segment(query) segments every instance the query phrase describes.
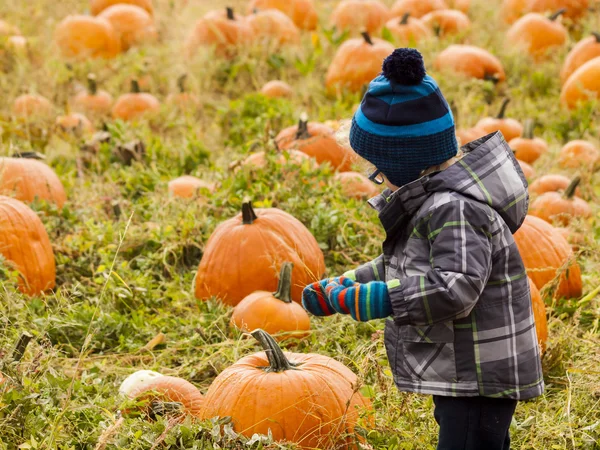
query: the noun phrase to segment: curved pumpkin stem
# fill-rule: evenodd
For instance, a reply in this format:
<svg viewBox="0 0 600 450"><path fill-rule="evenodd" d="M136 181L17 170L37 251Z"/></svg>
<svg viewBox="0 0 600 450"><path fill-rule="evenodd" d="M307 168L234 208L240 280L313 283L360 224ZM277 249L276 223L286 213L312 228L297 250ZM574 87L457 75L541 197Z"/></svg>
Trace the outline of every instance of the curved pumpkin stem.
<svg viewBox="0 0 600 450"><path fill-rule="evenodd" d="M242 223L246 225L253 224L254 221L258 218L256 214L253 209L252 204L251 202L246 202L242 204Z"/></svg>
<svg viewBox="0 0 600 450"><path fill-rule="evenodd" d="M273 337L262 329L257 329L251 332L251 334L260 344L266 353L270 366L263 369L267 372L280 372L288 370L295 370L296 365L289 361Z"/></svg>
<svg viewBox="0 0 600 450"><path fill-rule="evenodd" d="M524 129L522 137L529 140L534 139L534 120L532 119L527 119L524 124Z"/></svg>
<svg viewBox="0 0 600 450"><path fill-rule="evenodd" d="M34 151L29 151L25 152L17 152L11 155L14 158L32 159L39 160L44 160L45 156L44 155Z"/></svg>
<svg viewBox="0 0 600 450"><path fill-rule="evenodd" d="M298 125L298 129L295 138L297 140L302 140L310 138L311 136L308 130L308 120L306 114L302 114L299 120Z"/></svg>
<svg viewBox="0 0 600 450"><path fill-rule="evenodd" d="M596 42L600 44L600 32L592 32L591 34L595 37L596 41Z"/></svg>
<svg viewBox="0 0 600 450"><path fill-rule="evenodd" d="M131 92L134 93L139 93L141 92L138 80L134 79L132 79L131 82Z"/></svg>
<svg viewBox="0 0 600 450"><path fill-rule="evenodd" d="M571 182L564 192L564 198L568 199L572 199L575 195L576 190L579 185L581 182L581 178L580 176L576 176Z"/></svg>
<svg viewBox="0 0 600 450"><path fill-rule="evenodd" d="M232 7L226 7L226 11L228 20L235 20L235 18L234 11Z"/></svg>
<svg viewBox="0 0 600 450"><path fill-rule="evenodd" d="M289 262L284 262L281 268L277 291L272 295L276 298L286 303L292 303L291 293L292 283L292 275L293 263Z"/></svg>
<svg viewBox="0 0 600 450"><path fill-rule="evenodd" d="M366 43L370 45L374 45L372 40L368 32L366 31L362 31L361 34Z"/></svg>
<svg viewBox="0 0 600 450"><path fill-rule="evenodd" d="M549 16L548 18L550 21L554 21L557 19L566 12L567 8L561 8Z"/></svg>
<svg viewBox="0 0 600 450"><path fill-rule="evenodd" d="M408 20L410 16L410 13L408 12L406 12L402 17L399 23L400 25L404 25L408 24Z"/></svg>
<svg viewBox="0 0 600 450"><path fill-rule="evenodd" d="M97 80L95 74L94 74L89 73L87 77L88 86L88 90L91 96L92 95L96 95L97 91Z"/></svg>
<svg viewBox="0 0 600 450"><path fill-rule="evenodd" d="M507 106L510 102L511 101L510 98L505 98L501 106L501 108L497 116L498 119L503 119L505 116L505 114Z"/></svg>
<svg viewBox="0 0 600 450"><path fill-rule="evenodd" d="M185 85L188 75L185 73L184 72L177 80L177 85L180 92L181 93L185 93L186 89L185 90Z"/></svg>

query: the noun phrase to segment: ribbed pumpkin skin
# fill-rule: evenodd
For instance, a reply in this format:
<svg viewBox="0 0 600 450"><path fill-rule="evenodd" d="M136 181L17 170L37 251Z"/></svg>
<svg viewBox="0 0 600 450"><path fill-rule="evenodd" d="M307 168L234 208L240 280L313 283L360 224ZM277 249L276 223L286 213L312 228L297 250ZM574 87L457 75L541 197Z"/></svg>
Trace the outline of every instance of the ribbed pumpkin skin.
<svg viewBox="0 0 600 450"><path fill-rule="evenodd" d="M215 295L228 305L235 306L246 296L257 290L273 292L277 289L278 272L282 263L288 261L294 263L292 295L294 301L300 302L303 288L307 285L318 280L325 271L324 256L315 239L302 223L289 214L276 208L255 209L258 218L251 224L243 224L241 214L220 224L207 241L202 259L196 276L195 297L202 300Z"/></svg>
<svg viewBox="0 0 600 450"><path fill-rule="evenodd" d="M543 194L547 192L555 192L564 190L570 185L571 181L568 177L562 175L556 174L550 174L542 176L529 185L529 192L535 193L539 195ZM576 191L576 195L580 195L579 187Z"/></svg>
<svg viewBox="0 0 600 450"><path fill-rule="evenodd" d="M112 96L106 90L98 90L95 95L85 91L80 92L74 96L70 103L70 106L73 111L80 112L87 115L92 118L96 118L102 116L109 115L114 101Z"/></svg>
<svg viewBox="0 0 600 450"><path fill-rule="evenodd" d="M579 41L571 50L565 59L561 72L561 82L564 84L573 72L575 72L579 67L592 59L600 56L600 34L596 35L590 36Z"/></svg>
<svg viewBox="0 0 600 450"><path fill-rule="evenodd" d="M147 114L150 114L158 112L160 108L160 103L153 95L146 93L128 93L119 97L113 107L112 112L113 119L121 119L125 121L132 121L138 119Z"/></svg>
<svg viewBox="0 0 600 450"><path fill-rule="evenodd" d="M318 21L318 16L312 0L253 0L249 2L248 9L248 14L252 14L255 9L261 10L270 9L276 9L281 11L293 20L296 26L301 29L313 30L317 27Z"/></svg>
<svg viewBox="0 0 600 450"><path fill-rule="evenodd" d="M561 8L565 8L566 10L563 16L576 20L588 13L588 6L590 6L590 0L529 0L529 7L530 11L545 14L554 12Z"/></svg>
<svg viewBox="0 0 600 450"><path fill-rule="evenodd" d="M433 29L439 29L439 36L442 37L454 34L463 33L467 32L471 27L471 22L467 15L461 11L457 10L446 9L442 10L436 10L429 13L422 17L421 20L428 26Z"/></svg>
<svg viewBox="0 0 600 450"><path fill-rule="evenodd" d="M504 138L508 142L520 136L523 132L523 127L519 121L511 118L500 118L488 117L482 119L476 124L476 128L480 129L487 134L499 131L503 134Z"/></svg>
<svg viewBox="0 0 600 450"><path fill-rule="evenodd" d="M509 146L515 153L515 155L518 159L530 164L534 163L541 156L548 151L548 145L543 139L539 138L528 139L523 137L518 137L509 141Z"/></svg>
<svg viewBox="0 0 600 450"><path fill-rule="evenodd" d="M504 81L506 76L504 69L500 61L493 55L486 50L475 46L467 45L450 45L438 55L434 61L434 67L439 71L449 70L472 78L483 79L494 76L499 81Z"/></svg>
<svg viewBox="0 0 600 450"><path fill-rule="evenodd" d="M539 290L530 278L528 278L531 294L532 306L535 322L537 339L541 349L542 353L545 351L548 337L548 331L545 305Z"/></svg>
<svg viewBox="0 0 600 450"><path fill-rule="evenodd" d="M594 166L600 162L600 150L591 143L584 140L574 140L566 144L559 153L558 160L559 166L566 168L580 169L585 168L593 170Z"/></svg>
<svg viewBox="0 0 600 450"><path fill-rule="evenodd" d="M331 22L338 30L348 30L354 32L359 32L365 30L370 33L374 33L378 32L389 18L390 12L386 5L379 0L342 0L336 7L332 13Z"/></svg>
<svg viewBox="0 0 600 450"><path fill-rule="evenodd" d="M125 51L134 46L155 40L157 37L157 33L152 16L144 9L134 5L124 4L117 4L107 8L100 13L98 17L108 20L120 36L122 50Z"/></svg>
<svg viewBox="0 0 600 450"><path fill-rule="evenodd" d="M394 38L399 42L406 45L410 45L412 42L417 43L422 40L433 37L433 33L428 26L423 23L423 21L417 18L409 17L407 18L406 23L401 23L401 19L395 17L387 22L385 26L386 26Z"/></svg>
<svg viewBox="0 0 600 450"><path fill-rule="evenodd" d="M62 20L57 27L55 33L55 41L60 50L63 57L83 59L90 58L113 58L119 54L121 50L121 45L119 37L116 31L106 19L80 15L71 15Z"/></svg>
<svg viewBox="0 0 600 450"><path fill-rule="evenodd" d="M37 198L42 199L55 204L60 208L65 204L66 198L65 190L60 180L54 171L48 166L40 161L32 159L22 158L0 157L0 194L13 197L24 202L32 202Z"/></svg>
<svg viewBox="0 0 600 450"><path fill-rule="evenodd" d="M196 23L186 42L186 48L188 55L193 56L199 47L214 47L217 54L227 56L232 55L238 47L248 44L255 37L252 28L243 16L235 16L234 21L227 18L227 10L218 10L210 11Z"/></svg>
<svg viewBox="0 0 600 450"><path fill-rule="evenodd" d="M202 414L203 420L217 416L231 416L235 431L249 437L256 433L267 434L270 429L275 441L287 440L298 443L302 449L345 449L354 448L353 439L341 436L353 432L361 409L370 408L370 402L354 389L358 379L354 373L337 361L325 356L314 354L284 353L292 363L301 364L297 369L280 372L267 372L262 368L269 367L269 361L263 351L243 358L225 370L214 380L205 396L205 408Z"/></svg>
<svg viewBox="0 0 600 450"><path fill-rule="evenodd" d="M152 3L152 0L90 0L90 10L93 15L98 15L104 10L111 6L118 4L128 4L137 6L142 8L147 11L151 15L153 15L154 11Z"/></svg>
<svg viewBox="0 0 600 450"><path fill-rule="evenodd" d="M282 12L274 9L257 12L248 16L246 20L253 30L254 38L260 41L265 41L274 42L281 45L297 43L300 38L300 32L292 20Z"/></svg>
<svg viewBox="0 0 600 450"><path fill-rule="evenodd" d="M264 95L270 98L283 98L292 97L293 93L293 89L288 83L278 80L273 80L268 82L262 87L260 92Z"/></svg>
<svg viewBox="0 0 600 450"><path fill-rule="evenodd" d="M412 17L420 18L434 10L447 9L448 7L444 0L397 0L393 5L391 9L391 16L400 17L409 12Z"/></svg>
<svg viewBox="0 0 600 450"><path fill-rule="evenodd" d="M526 179L529 180L535 178L536 173L534 168L529 164L523 161L519 160L517 160L524 174Z"/></svg>
<svg viewBox="0 0 600 450"><path fill-rule="evenodd" d="M570 109L576 108L578 102L596 99L600 98L600 56L586 62L573 72L564 84L561 93L560 101Z"/></svg>
<svg viewBox="0 0 600 450"><path fill-rule="evenodd" d="M35 119L49 119L53 114L54 107L51 102L43 96L35 94L24 94L17 97L13 102L12 111L15 116L28 119L30 118Z"/></svg>
<svg viewBox="0 0 600 450"><path fill-rule="evenodd" d="M528 215L523 225L514 235L515 240L530 278L540 290L555 278L558 272L564 264L573 259L574 255L570 245L564 238L553 226L541 219L534 216ZM573 298L581 296L582 292L581 271L576 261L572 261L570 265L561 275L561 280L554 296L558 297Z"/></svg>
<svg viewBox="0 0 600 450"><path fill-rule="evenodd" d="M11 267L15 268L21 275L19 290L28 295L36 295L53 288L55 284L55 262L52 247L47 233L39 217L27 206L18 200L0 195L0 253Z"/></svg>
<svg viewBox="0 0 600 450"><path fill-rule="evenodd" d="M537 58L543 57L550 48L562 46L566 44L568 37L568 33L566 29L560 22L550 20L545 16L535 13L529 13L517 20L507 32L506 36L507 40L511 47L520 48L524 50L530 55Z"/></svg>
<svg viewBox="0 0 600 450"><path fill-rule="evenodd" d="M163 401L182 403L185 412L196 417L200 416L204 402L204 398L196 387L187 381L181 378L170 376L159 376L144 382L129 393L129 397L133 399L137 398L150 400L156 398ZM156 396L149 393L156 392Z"/></svg>
<svg viewBox="0 0 600 450"><path fill-rule="evenodd" d="M568 226L573 219L578 218L586 219L592 216L592 211L588 203L584 200L576 196L569 199L565 198L563 194L558 192L546 192L535 199L531 204L529 213L550 223L556 222L564 226Z"/></svg>

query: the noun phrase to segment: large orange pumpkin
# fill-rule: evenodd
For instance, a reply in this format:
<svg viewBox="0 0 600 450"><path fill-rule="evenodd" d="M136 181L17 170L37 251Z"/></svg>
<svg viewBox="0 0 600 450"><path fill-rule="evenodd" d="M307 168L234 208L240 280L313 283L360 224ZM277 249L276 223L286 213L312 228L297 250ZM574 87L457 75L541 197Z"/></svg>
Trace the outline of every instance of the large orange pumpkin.
<svg viewBox="0 0 600 450"><path fill-rule="evenodd" d="M593 32L592 35L579 41L571 50L565 59L561 71L561 82L564 84L573 72L590 60L595 58L600 57L600 33Z"/></svg>
<svg viewBox="0 0 600 450"><path fill-rule="evenodd" d="M148 93L142 93L136 80L132 80L131 87L131 92L120 96L115 103L112 109L112 114L113 118L127 121L131 121L139 119L144 116L157 113L160 108L160 102L152 95Z"/></svg>
<svg viewBox="0 0 600 450"><path fill-rule="evenodd" d="M59 23L55 31L54 39L63 57L68 58L75 58L84 60L90 58L113 58L119 54L121 50L121 42L118 33L106 19L82 15L69 15Z"/></svg>
<svg viewBox="0 0 600 450"><path fill-rule="evenodd" d="M545 353L548 336L548 329L545 304L539 290L530 278L528 278L530 288L533 312L536 330L536 334L541 353Z"/></svg>
<svg viewBox="0 0 600 450"><path fill-rule="evenodd" d="M300 37L300 32L292 20L281 11L274 9L256 11L247 17L247 21L250 25L253 31L255 38L259 40L277 43L281 45L289 44L298 42Z"/></svg>
<svg viewBox="0 0 600 450"><path fill-rule="evenodd" d="M407 46L415 44L422 40L432 37L433 33L429 27L423 23L421 19L410 17L410 13L406 13L400 18L395 17L391 19L386 23L386 27L397 41Z"/></svg>
<svg viewBox="0 0 600 450"><path fill-rule="evenodd" d="M600 150L590 142L583 140L574 140L567 143L559 152L558 161L559 165L564 168L583 169L594 170L596 166L600 161Z"/></svg>
<svg viewBox="0 0 600 450"><path fill-rule="evenodd" d="M360 173L354 172L339 172L334 177L334 181L340 184L344 195L350 198L361 199L370 198L379 194L380 192L376 185L365 176Z"/></svg>
<svg viewBox="0 0 600 450"><path fill-rule="evenodd" d="M475 46L467 45L451 45L438 54L434 62L434 67L439 71L450 71L474 78L488 80L496 82L504 81L506 77L504 69L501 62L493 55L486 50Z"/></svg>
<svg viewBox="0 0 600 450"><path fill-rule="evenodd" d="M560 281L554 294L555 298L573 298L580 297L582 293L582 284L580 267L574 259L572 248L562 235L552 225L537 217L528 215L522 227L515 233L514 237L520 253L522 257L529 276L540 291L545 286L559 276Z"/></svg>
<svg viewBox="0 0 600 450"><path fill-rule="evenodd" d="M342 0L337 5L332 14L331 22L338 30L348 30L353 32L366 30L369 34L378 32L389 18L390 12L386 5L379 0Z"/></svg>
<svg viewBox="0 0 600 450"><path fill-rule="evenodd" d="M419 18L434 10L447 9L448 6L444 0L397 0L393 5L391 9L391 15L394 17L401 17L408 12L413 17Z"/></svg>
<svg viewBox="0 0 600 450"><path fill-rule="evenodd" d="M534 136L534 120L528 119L525 123L523 134L521 137L517 137L510 140L509 143L510 148L515 152L515 155L518 159L530 164L534 163L538 158L548 151L548 144L542 139Z"/></svg>
<svg viewBox="0 0 600 450"><path fill-rule="evenodd" d="M574 20L578 19L585 15L588 11L588 8L590 4L590 0L528 0L528 7L531 12L537 12L547 14L558 10L564 7L564 16Z"/></svg>
<svg viewBox="0 0 600 450"><path fill-rule="evenodd" d="M243 204L242 213L220 224L214 231L206 243L203 256L199 266L195 284L195 294L198 299L206 299L216 295L227 305L235 306L245 297L255 291L276 291L278 269L285 260L294 263L292 295L294 301L300 302L303 288L321 277L325 269L323 254L317 242L308 229L299 221L289 214L276 208L258 209L254 211L250 202Z"/></svg>
<svg viewBox="0 0 600 450"><path fill-rule="evenodd" d="M19 289L27 295L36 295L55 287L55 262L52 247L47 233L39 217L27 205L16 199L0 195L0 253L8 266L17 270L20 274Z"/></svg>
<svg viewBox="0 0 600 450"><path fill-rule="evenodd" d="M532 202L529 213L551 223L555 221L567 227L572 220L578 218L586 219L592 216L592 211L588 203L575 195L576 190L581 180L580 177L575 177L563 194L553 191L547 192L539 196Z"/></svg>
<svg viewBox="0 0 600 450"><path fill-rule="evenodd" d="M17 117L30 120L48 120L54 115L54 107L48 99L38 94L24 94L19 96L14 100L12 108L12 113Z"/></svg>
<svg viewBox="0 0 600 450"><path fill-rule="evenodd" d="M71 109L76 112L80 112L87 115L92 118L104 116L109 114L111 110L113 102L113 97L107 92L103 90L98 90L96 78L94 74L89 74L87 78L88 82L88 90L77 93L69 103Z"/></svg>
<svg viewBox="0 0 600 450"><path fill-rule="evenodd" d="M154 11L152 3L152 0L90 0L90 10L93 15L97 15L107 8L116 4L128 4L137 6L144 9L151 15L153 15Z"/></svg>
<svg viewBox="0 0 600 450"><path fill-rule="evenodd" d="M502 104L499 112L496 117L487 117L482 119L476 124L476 128L480 129L488 134L500 131L503 135L506 141L508 142L522 135L523 133L523 126L517 120L509 118L505 118L506 109L510 99L506 98Z"/></svg>
<svg viewBox="0 0 600 450"><path fill-rule="evenodd" d="M546 174L537 179L529 185L529 191L539 195L543 194L547 192L565 191L572 181L567 177L562 175L556 174ZM581 195L578 187L575 192L576 195Z"/></svg>
<svg viewBox="0 0 600 450"><path fill-rule="evenodd" d="M471 27L471 22L466 14L459 10L445 9L433 11L423 16L421 20L434 31L437 36L442 37L455 34L466 33Z"/></svg>
<svg viewBox="0 0 600 450"><path fill-rule="evenodd" d="M97 16L103 18L110 22L113 27L120 36L122 50L125 51L132 47L156 40L157 36L157 31L155 27L153 17L144 9L134 5L126 4L116 4L105 9Z"/></svg>
<svg viewBox="0 0 600 450"><path fill-rule="evenodd" d="M335 168L340 171L347 171L351 169L351 165L356 159L356 155L350 150L337 143L333 129L323 124L312 122L308 122L301 119L298 125L286 128L279 133L276 138L276 142L279 149L292 150L298 150L316 159L318 163L329 162Z"/></svg>
<svg viewBox="0 0 600 450"><path fill-rule="evenodd" d="M258 291L246 296L234 309L231 319L231 324L241 330L248 332L258 329L262 329L270 334L283 334L281 338L301 338L307 336L307 332L310 328L310 320L308 314L301 305L293 301L291 296L293 263L285 262L282 266L280 273L278 287L276 292Z"/></svg>
<svg viewBox="0 0 600 450"><path fill-rule="evenodd" d="M507 32L507 43L513 48L525 50L530 55L537 58L545 56L550 49L562 46L566 44L568 37L568 31L557 19L564 11L560 10L549 17L536 13L529 13L517 20L510 28Z"/></svg>
<svg viewBox="0 0 600 450"><path fill-rule="evenodd" d="M271 336L262 330L256 330L252 334L261 344L265 351L245 357L223 371L214 381L206 394L202 416L205 420L216 416L232 418L234 430L249 437L255 434L272 434L274 441L286 441L295 443L303 449L349 449L355 446L354 428L361 412L370 409L370 402L359 393L357 376L340 362L326 356L315 354L283 353Z"/></svg>
<svg viewBox="0 0 600 450"><path fill-rule="evenodd" d="M312 0L251 0L248 6L248 14L250 14L256 9L260 10L267 9L276 9L281 11L293 20L296 26L301 29L312 30L316 29L318 22L318 15Z"/></svg>
<svg viewBox="0 0 600 450"><path fill-rule="evenodd" d="M170 402L174 402L181 403L184 411L188 414L196 417L200 416L204 403L204 398L196 387L187 381L181 378L170 376L156 376L136 386L128 395L131 399L143 400L149 403L153 401Z"/></svg>
<svg viewBox="0 0 600 450"><path fill-rule="evenodd" d="M394 46L390 43L381 39L372 39L368 33L362 32L362 38L350 39L345 41L338 49L328 69L326 77L326 87L331 91L338 91L344 88L354 92L358 92L368 83L381 72L382 61L395 50Z"/></svg>
<svg viewBox="0 0 600 450"><path fill-rule="evenodd" d="M562 103L571 109L575 108L579 102L592 100L600 98L600 56L590 60L582 65L572 73L565 83L562 89L560 98Z"/></svg>
<svg viewBox="0 0 600 450"><path fill-rule="evenodd" d="M37 160L24 157L0 157L0 194L10 196L25 202L33 202L37 198L56 204L58 208L62 208L66 200L66 196L64 188L60 180L54 171L48 166L42 162Z"/></svg>

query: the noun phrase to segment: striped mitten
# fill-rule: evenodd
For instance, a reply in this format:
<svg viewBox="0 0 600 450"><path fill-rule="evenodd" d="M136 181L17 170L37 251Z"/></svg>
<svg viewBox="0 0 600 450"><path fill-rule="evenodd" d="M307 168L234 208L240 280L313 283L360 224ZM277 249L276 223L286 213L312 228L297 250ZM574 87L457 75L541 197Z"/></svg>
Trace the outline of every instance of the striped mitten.
<svg viewBox="0 0 600 450"><path fill-rule="evenodd" d="M381 281L374 281L364 284L358 283L346 277L342 277L331 282L326 286L325 291L329 298L331 306L338 312L351 315L354 320L361 321L367 321L382 318L386 318L392 314L392 309L387 284Z"/></svg>
<svg viewBox="0 0 600 450"><path fill-rule="evenodd" d="M307 311L316 316L327 316L335 314L336 310L331 305L325 289L328 284L339 279L337 278L327 278L306 286L303 291L302 296L302 305Z"/></svg>

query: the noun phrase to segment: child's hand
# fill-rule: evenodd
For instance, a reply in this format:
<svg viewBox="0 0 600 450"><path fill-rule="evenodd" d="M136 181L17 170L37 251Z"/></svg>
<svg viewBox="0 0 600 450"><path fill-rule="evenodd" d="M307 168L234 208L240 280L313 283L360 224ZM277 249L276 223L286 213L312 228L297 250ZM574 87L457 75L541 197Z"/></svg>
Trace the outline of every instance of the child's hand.
<svg viewBox="0 0 600 450"><path fill-rule="evenodd" d="M386 318L392 314L392 308L388 293L388 288L385 282L375 281L364 284L357 283L346 277L341 277L326 285L325 291L329 298L331 306L338 312L351 315L354 320L361 321L366 321L381 318Z"/></svg>
<svg viewBox="0 0 600 450"><path fill-rule="evenodd" d="M302 296L302 305L307 311L316 316L328 316L336 313L331 304L324 288L331 282L339 278L327 278L306 286L303 291Z"/></svg>

